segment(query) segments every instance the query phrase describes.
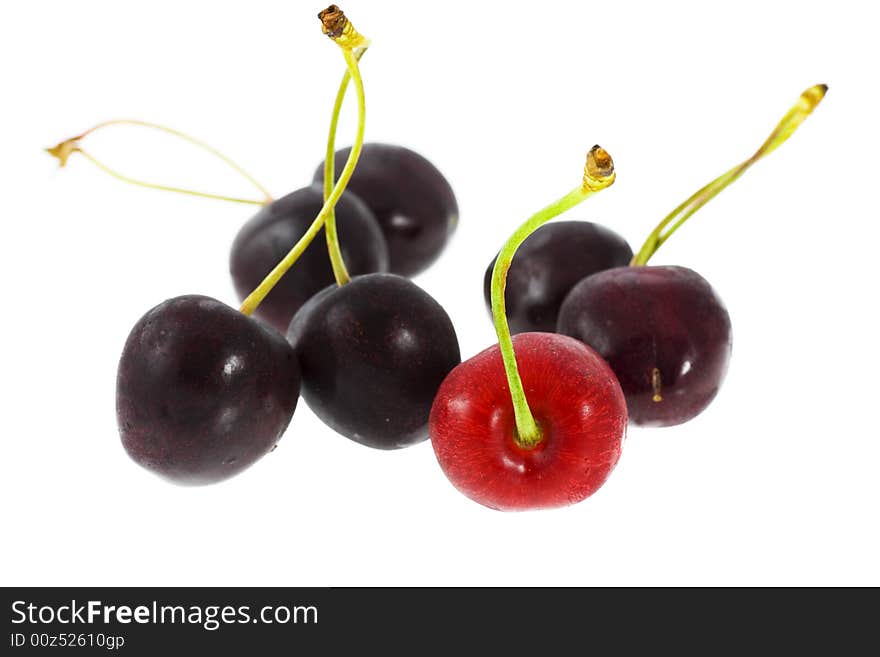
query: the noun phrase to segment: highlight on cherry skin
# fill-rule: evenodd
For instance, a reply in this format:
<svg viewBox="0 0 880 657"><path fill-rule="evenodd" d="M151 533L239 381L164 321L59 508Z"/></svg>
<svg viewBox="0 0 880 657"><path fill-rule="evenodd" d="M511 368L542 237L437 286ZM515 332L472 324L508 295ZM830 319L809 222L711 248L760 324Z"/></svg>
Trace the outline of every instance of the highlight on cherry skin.
<svg viewBox="0 0 880 657"><path fill-rule="evenodd" d="M379 449L397 449L427 440L430 409L441 382L460 361L458 340L451 320L437 301L411 281L401 276L380 273L354 277L346 285L329 287L311 299L294 317L287 335L297 354L302 374L302 394L311 409L331 428L354 441Z"/></svg>
<svg viewBox="0 0 880 657"><path fill-rule="evenodd" d="M424 270L437 259L457 226L459 213L457 201L451 186L436 166L419 154L402 146L380 143L365 143L357 167L348 186L370 209L378 221L387 243L390 261L389 271L398 275L412 276ZM337 178L350 152L350 147L336 151L335 164ZM315 170L314 181L321 182L324 178L324 163Z"/></svg>
<svg viewBox="0 0 880 657"><path fill-rule="evenodd" d="M584 221L560 221L540 226L518 249L508 272L505 293L506 313L511 333L542 331L555 332L559 309L566 296L579 281L599 271L627 265L633 257L632 249L622 236L602 225ZM497 255L489 265L484 276L484 295L487 307L491 314L491 281Z"/></svg>
<svg viewBox="0 0 880 657"><path fill-rule="evenodd" d="M444 474L459 491L480 504L499 510L520 510L558 507L576 503L592 495L605 482L620 458L627 422L626 406L622 391L610 367L593 350L577 340L551 333L522 333L512 337L525 394L543 438L535 447L519 444L510 393L498 344L459 365L442 384L431 412L430 427L433 448Z"/></svg>
<svg viewBox="0 0 880 657"><path fill-rule="evenodd" d="M127 339L118 366L116 394L117 418L122 444L133 460L145 468L177 484L194 485L216 483L241 472L273 449L290 422L299 396L300 376L294 351L281 335L215 299L195 294L169 299L147 312L135 325Z"/></svg>
<svg viewBox="0 0 880 657"><path fill-rule="evenodd" d="M243 301L306 232L324 204L323 193L320 187L313 185L295 191L265 206L241 228L232 245L230 256L230 271L239 300ZM280 332L285 333L295 313L311 297L334 282L334 276L323 240L309 245L297 261L297 265L287 272L253 313L255 317L266 321ZM349 272L354 275L388 271L388 250L378 223L369 209L355 194L345 191L335 207L342 254Z"/></svg>

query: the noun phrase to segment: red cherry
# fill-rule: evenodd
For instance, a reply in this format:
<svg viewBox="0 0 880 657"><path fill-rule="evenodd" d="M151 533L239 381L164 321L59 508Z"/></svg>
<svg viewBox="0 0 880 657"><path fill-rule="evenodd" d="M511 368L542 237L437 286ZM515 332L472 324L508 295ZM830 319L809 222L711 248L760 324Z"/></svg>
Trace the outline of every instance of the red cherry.
<svg viewBox="0 0 880 657"><path fill-rule="evenodd" d="M464 494L483 505L500 510L519 510L556 507L579 502L594 493L605 481L619 459L626 428L627 412L624 395L611 369L595 351L575 339L552 333L522 333L513 337L517 363L531 411L542 432L542 441L531 450L517 444L514 411L499 346L492 346L452 370L439 389L430 414L430 435L438 461L449 480Z"/></svg>

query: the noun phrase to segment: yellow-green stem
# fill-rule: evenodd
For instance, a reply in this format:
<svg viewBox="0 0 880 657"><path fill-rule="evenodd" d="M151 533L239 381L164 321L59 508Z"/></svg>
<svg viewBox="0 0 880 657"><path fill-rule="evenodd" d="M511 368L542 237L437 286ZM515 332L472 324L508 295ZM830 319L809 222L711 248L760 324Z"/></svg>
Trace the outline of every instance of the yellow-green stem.
<svg viewBox="0 0 880 657"><path fill-rule="evenodd" d="M506 242L499 253L493 270L490 290L493 319L513 405L517 432L515 439L518 445L528 450L541 443L542 435L540 428L535 421L527 400L517 365L513 343L506 316L505 293L507 274L517 249L535 230L548 221L578 204L591 195L611 185L615 179L614 167L610 156L598 146L594 146L588 154L582 184L558 200L536 213L520 226Z"/></svg>
<svg viewBox="0 0 880 657"><path fill-rule="evenodd" d="M264 201L234 197L192 190L159 184L146 182L131 178L112 169L82 149L78 149L77 152L104 172L117 179L127 183L146 188L212 199L251 205L264 205Z"/></svg>
<svg viewBox="0 0 880 657"><path fill-rule="evenodd" d="M202 141L180 131L155 123L131 119L118 119L100 123L74 137L63 141L51 148L46 149L48 153L57 158L61 167L65 166L70 155L77 152L104 172L126 183L147 188L219 200L256 205L265 205L273 200L267 189L242 167L221 152ZM263 200L254 200L204 192L173 186L147 182L124 175L106 165L83 149L80 142L87 136L101 129L115 125L128 125L144 127L167 133L190 143L208 152L222 161L256 187L263 196Z"/></svg>
<svg viewBox="0 0 880 657"><path fill-rule="evenodd" d="M323 194L325 202L330 196L335 182L335 138L342 106L351 76L347 67L339 87L332 112L324 165ZM335 208L332 208L327 216L325 224L326 238L329 257L336 282L340 286L350 282L350 276L345 265L340 246L336 227ZM366 46L355 50L354 56L358 63L367 49ZM363 116L365 108L359 107L358 112L359 117Z"/></svg>
<svg viewBox="0 0 880 657"><path fill-rule="evenodd" d="M824 97L828 89L827 85L821 84L811 87L803 92L798 101L788 112L761 146L753 155L703 187L676 208L660 222L631 261L631 266L644 266L664 242L696 212L728 186L739 178L756 162L783 144L815 108Z"/></svg>
<svg viewBox="0 0 880 657"><path fill-rule="evenodd" d="M362 150L365 124L365 99L363 85L358 66L358 61L352 50L341 46L351 79L355 88L359 113L356 137L344 168L317 216L309 228L287 255L276 266L243 302L239 310L246 315L252 314L281 278L291 267L310 244L324 225L329 214L339 200L353 173Z"/></svg>

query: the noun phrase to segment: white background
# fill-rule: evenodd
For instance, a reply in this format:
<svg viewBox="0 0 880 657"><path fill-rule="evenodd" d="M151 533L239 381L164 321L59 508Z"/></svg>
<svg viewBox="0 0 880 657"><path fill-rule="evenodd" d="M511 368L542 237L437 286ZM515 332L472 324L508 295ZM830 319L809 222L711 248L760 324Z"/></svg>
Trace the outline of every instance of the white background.
<svg viewBox="0 0 880 657"><path fill-rule="evenodd" d="M433 3L348 1L342 7L374 45L363 61L368 107L368 140L402 143L424 154L446 173L460 200L461 225L443 258L417 281L444 305L455 322L465 358L488 346L495 338L481 299L483 269L516 224L578 183L585 151L597 141L613 153L619 182L566 217L603 221L638 246L655 223L696 188L751 154L806 86L825 81L829 96L791 140L703 210L663 248L653 262L689 265L713 283L731 311L735 351L726 384L710 409L689 424L667 430L630 430L622 460L603 489L582 504L556 511L504 515L473 504L445 481L428 443L393 453L370 450L331 433L301 403L279 449L240 476L218 486L190 489L167 484L131 463L119 444L114 415L115 366L127 332L144 311L170 296L198 292L236 303L227 271L228 245L253 208L141 190L113 181L77 156L61 171L41 149L107 118L128 117L163 122L205 139L244 164L278 196L307 183L322 154L330 108L344 65L339 51L320 31L313 2L76 2L4 3L0 16L2 236L2 456L0 460L0 581L7 585L704 585L878 585L880 477L877 252L878 49L870 3L740 2L733 5L673 2ZM121 128L87 141L92 152L127 173L228 193L250 194L249 186L204 154L153 133ZM350 141L353 107L347 104L338 141Z"/></svg>

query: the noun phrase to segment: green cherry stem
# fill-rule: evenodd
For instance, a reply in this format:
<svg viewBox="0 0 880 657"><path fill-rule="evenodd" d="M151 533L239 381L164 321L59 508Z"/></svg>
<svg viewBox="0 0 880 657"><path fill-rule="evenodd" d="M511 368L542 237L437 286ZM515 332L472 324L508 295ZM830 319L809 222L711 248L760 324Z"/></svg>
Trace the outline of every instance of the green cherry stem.
<svg viewBox="0 0 880 657"><path fill-rule="evenodd" d="M283 276L311 243L321 229L344 191L356 167L363 145L365 121L365 98L363 84L358 65L358 58L355 54L355 49L364 48L369 44L368 40L357 32L345 16L334 4L319 14L324 31L342 50L350 78L354 85L359 113L356 136L346 163L339 177L315 219L306 232L288 253L241 304L240 311L246 315L251 315Z"/></svg>
<svg viewBox="0 0 880 657"><path fill-rule="evenodd" d="M273 198L266 188L262 185L248 172L230 158L204 142L185 133L163 125L132 119L117 119L100 123L85 131L69 139L60 142L55 146L45 150L59 160L59 166L64 167L72 153L79 153L87 160L109 175L129 184L152 189L244 204L265 205L272 202ZM144 127L162 132L181 139L202 149L219 159L251 183L262 194L263 199L257 200L235 197L198 191L179 187L153 183L132 178L113 169L83 149L81 142L87 136L103 128L121 125Z"/></svg>
<svg viewBox="0 0 880 657"><path fill-rule="evenodd" d="M582 183L563 197L536 213L520 226L502 247L493 270L491 282L491 300L493 319L514 409L517 432L514 440L521 448L532 449L542 441L542 434L530 410L518 369L512 340L506 316L505 293L507 274L517 249L536 229L553 218L577 205L590 196L613 184L616 176L612 159L606 151L597 145L588 152Z"/></svg>
<svg viewBox="0 0 880 657"><path fill-rule="evenodd" d="M335 138L342 106L351 76L348 66L339 87L332 112L324 165L323 194L325 202L329 199L334 186L335 168ZM350 276L346 268L340 247L336 226L335 208L331 208L327 216L325 224L326 238L331 265L336 282L340 286L350 282ZM365 46L356 49L353 53L353 57L359 62L369 46ZM361 105L364 96L360 94L358 111L359 121L363 120L366 108Z"/></svg>
<svg viewBox="0 0 880 657"><path fill-rule="evenodd" d="M640 250L631 261L632 266L644 266L664 242L696 212L728 186L739 178L756 162L770 153L787 140L823 99L828 89L827 85L820 84L812 87L803 92L798 101L786 114L763 144L752 156L701 188L664 218L651 233Z"/></svg>

